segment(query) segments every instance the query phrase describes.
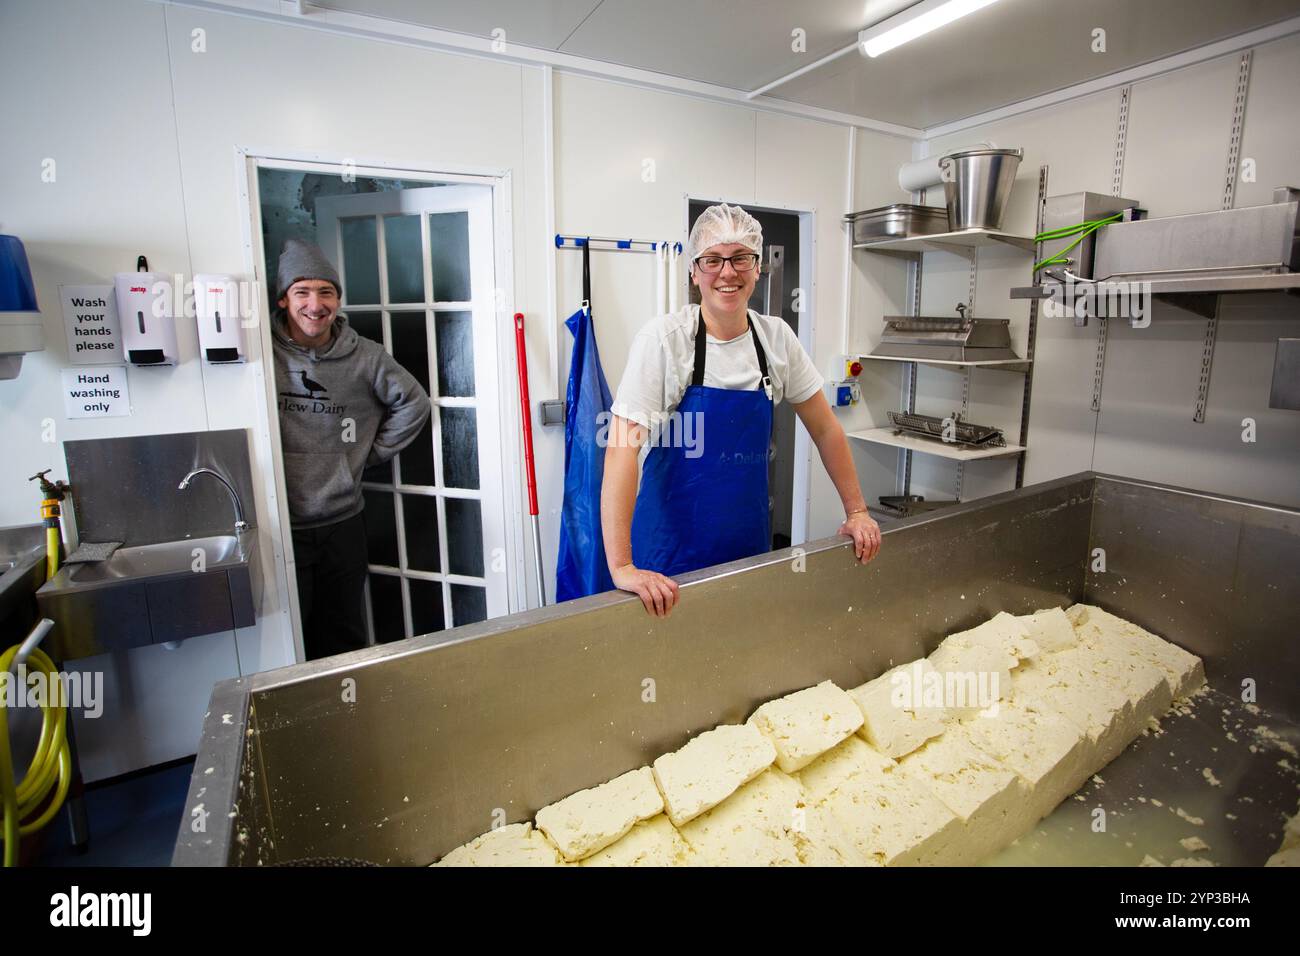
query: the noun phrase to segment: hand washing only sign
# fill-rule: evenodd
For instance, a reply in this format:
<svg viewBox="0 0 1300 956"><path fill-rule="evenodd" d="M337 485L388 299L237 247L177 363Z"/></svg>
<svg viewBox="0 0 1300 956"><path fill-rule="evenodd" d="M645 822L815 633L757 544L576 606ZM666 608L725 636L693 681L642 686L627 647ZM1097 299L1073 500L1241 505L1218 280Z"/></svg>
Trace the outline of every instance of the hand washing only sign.
<svg viewBox="0 0 1300 956"><path fill-rule="evenodd" d="M69 362L82 365L99 365L120 363L123 358L114 287L110 285L61 285L59 289L67 333Z"/></svg>
<svg viewBox="0 0 1300 956"><path fill-rule="evenodd" d="M79 419L130 415L131 411L125 367L106 367L97 369L67 368L61 370L66 416L70 419Z"/></svg>

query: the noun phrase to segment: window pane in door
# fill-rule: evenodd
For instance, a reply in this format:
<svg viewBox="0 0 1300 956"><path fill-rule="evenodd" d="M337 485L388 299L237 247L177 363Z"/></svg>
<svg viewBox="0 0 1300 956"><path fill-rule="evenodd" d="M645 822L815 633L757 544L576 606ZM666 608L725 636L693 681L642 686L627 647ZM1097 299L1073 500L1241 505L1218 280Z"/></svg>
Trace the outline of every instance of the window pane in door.
<svg viewBox="0 0 1300 956"><path fill-rule="evenodd" d="M350 326L360 335L382 345L383 343L382 322L381 313L375 312L354 312L349 310L346 314Z"/></svg>
<svg viewBox="0 0 1300 956"><path fill-rule="evenodd" d="M393 347L392 353L397 362L415 377L426 393L430 392L430 383L426 324L426 312L394 312L390 314L390 329Z"/></svg>
<svg viewBox="0 0 1300 956"><path fill-rule="evenodd" d="M413 637L445 629L446 625L443 608L443 589L441 583L412 578L408 582L411 604Z"/></svg>
<svg viewBox="0 0 1300 956"><path fill-rule="evenodd" d="M368 216L340 220L343 261L343 280L345 303L378 304L380 300L376 222L375 217Z"/></svg>
<svg viewBox="0 0 1300 956"><path fill-rule="evenodd" d="M367 542L368 562L373 565L399 567L394 495L387 492L365 489L363 495L365 506L363 513Z"/></svg>
<svg viewBox="0 0 1300 956"><path fill-rule="evenodd" d="M370 465L363 470L363 481L381 483L390 486L393 482L393 461L386 462Z"/></svg>
<svg viewBox="0 0 1300 956"><path fill-rule="evenodd" d="M435 314L439 392L440 397L473 397L475 393L472 314L468 312L440 312Z"/></svg>
<svg viewBox="0 0 1300 956"><path fill-rule="evenodd" d="M481 577L484 573L481 509L479 500L450 498L445 498L445 509L447 525L448 551L449 566L452 573Z"/></svg>
<svg viewBox="0 0 1300 956"><path fill-rule="evenodd" d="M452 407L440 407L442 427L442 454L445 486L470 489L479 489L479 476L477 443L476 410L472 408Z"/></svg>
<svg viewBox="0 0 1300 956"><path fill-rule="evenodd" d="M478 586L451 584L451 593L454 625L459 626L486 620L487 616L486 595L485 589Z"/></svg>
<svg viewBox="0 0 1300 956"><path fill-rule="evenodd" d="M419 217L415 215L394 215L384 217L388 283L388 301L396 303L424 302L423 258Z"/></svg>
<svg viewBox="0 0 1300 956"><path fill-rule="evenodd" d="M470 301L470 283L468 213L463 212L435 213L429 215L432 274L434 301Z"/></svg>
<svg viewBox="0 0 1300 956"><path fill-rule="evenodd" d="M401 578L397 576L371 573L369 577L369 587L375 638L376 643L384 643L405 638L401 588Z"/></svg>
<svg viewBox="0 0 1300 956"><path fill-rule="evenodd" d="M409 485L432 486L436 484L433 448L432 414L413 442L397 456L401 483ZM437 409L434 409L433 415L437 415Z"/></svg>
<svg viewBox="0 0 1300 956"><path fill-rule="evenodd" d="M429 495L405 494L402 498L408 568L416 570L435 572L441 571L439 549L439 525L437 511L437 499Z"/></svg>

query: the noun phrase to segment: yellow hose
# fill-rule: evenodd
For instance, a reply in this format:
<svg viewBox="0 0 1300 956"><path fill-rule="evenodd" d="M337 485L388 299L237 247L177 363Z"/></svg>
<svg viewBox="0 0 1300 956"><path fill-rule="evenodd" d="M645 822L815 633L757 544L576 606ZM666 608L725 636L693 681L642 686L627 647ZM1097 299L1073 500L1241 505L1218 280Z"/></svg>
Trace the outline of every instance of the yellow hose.
<svg viewBox="0 0 1300 956"><path fill-rule="evenodd" d="M57 525L46 528L47 550L47 581L53 579L59 567L60 537L60 530Z"/></svg>
<svg viewBox="0 0 1300 956"><path fill-rule="evenodd" d="M41 704L43 715L41 733L35 753L20 784L15 780L5 701L0 695L0 802L3 806L4 867L17 866L20 837L30 835L47 825L61 807L70 787L72 776L71 753L67 738L67 710L62 697L62 684L52 660L39 649L34 649L27 662L27 674L44 673L49 690ZM7 680L15 681L14 692L24 694L27 688L16 685L16 677L9 671L20 647L16 645L0 656L0 674L7 674ZM52 790L56 792L40 816L24 825L21 820L37 812Z"/></svg>

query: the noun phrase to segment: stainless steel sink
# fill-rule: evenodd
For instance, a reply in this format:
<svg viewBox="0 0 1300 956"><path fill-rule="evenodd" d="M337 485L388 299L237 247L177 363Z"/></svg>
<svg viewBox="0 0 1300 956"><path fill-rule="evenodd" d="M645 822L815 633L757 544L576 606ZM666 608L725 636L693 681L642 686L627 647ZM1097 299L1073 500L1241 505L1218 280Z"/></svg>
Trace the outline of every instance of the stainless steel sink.
<svg viewBox="0 0 1300 956"><path fill-rule="evenodd" d="M0 621L4 621L24 600L29 600L44 579L45 530L41 524L0 528Z"/></svg>
<svg viewBox="0 0 1300 956"><path fill-rule="evenodd" d="M66 565L36 593L42 614L56 622L48 641L59 660L69 660L119 649L178 640L254 624L260 593L260 569L255 555L256 529L237 534L215 535L119 548L105 561Z"/></svg>
<svg viewBox="0 0 1300 956"><path fill-rule="evenodd" d="M126 578L147 578L176 574L187 575L195 572L197 565L211 571L245 561L243 536L222 535L122 548L117 549L107 560L68 566L68 576L72 585L119 581Z"/></svg>

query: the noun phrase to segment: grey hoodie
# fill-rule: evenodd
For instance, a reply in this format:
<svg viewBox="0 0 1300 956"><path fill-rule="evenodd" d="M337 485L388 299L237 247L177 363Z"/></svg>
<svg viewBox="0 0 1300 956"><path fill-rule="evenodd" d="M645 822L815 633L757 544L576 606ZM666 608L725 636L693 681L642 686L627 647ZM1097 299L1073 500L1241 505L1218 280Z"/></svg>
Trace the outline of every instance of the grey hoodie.
<svg viewBox="0 0 1300 956"><path fill-rule="evenodd" d="M363 510L361 479L364 468L390 459L417 437L431 413L430 399L417 380L375 342L358 335L341 313L334 318L332 340L320 350L306 348L291 340L282 310L276 310L272 325L279 416L289 510L292 528L313 528L351 518Z"/></svg>

